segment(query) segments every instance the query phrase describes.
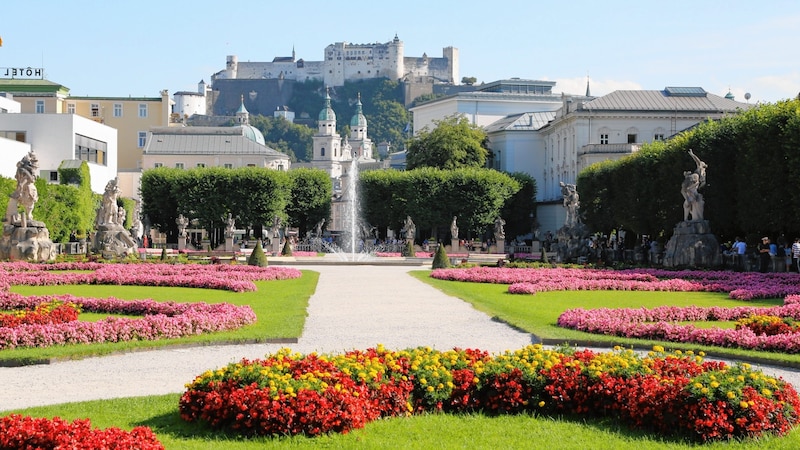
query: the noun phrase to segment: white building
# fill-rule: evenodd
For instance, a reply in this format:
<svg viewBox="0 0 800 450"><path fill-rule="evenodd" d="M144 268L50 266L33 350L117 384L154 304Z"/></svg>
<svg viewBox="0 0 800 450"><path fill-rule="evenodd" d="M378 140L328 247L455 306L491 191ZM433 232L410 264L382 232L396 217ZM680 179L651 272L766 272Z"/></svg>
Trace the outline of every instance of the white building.
<svg viewBox="0 0 800 450"><path fill-rule="evenodd" d="M458 83L458 49L451 47L444 47L441 58L429 57L425 54L421 57L404 57L404 44L396 35L392 41L385 43L353 44L346 42L338 42L327 46L324 50L324 57L322 61L308 61L297 59L294 48L290 57L276 57L270 62L241 62L235 54L226 57L226 68L212 76L212 83L219 79L283 79L299 81L322 80L326 86L343 86L345 82L377 78L387 78L393 80L432 80L438 83Z"/></svg>
<svg viewBox="0 0 800 450"><path fill-rule="evenodd" d="M237 125L228 127L206 127L202 126L176 127L155 127L150 130L143 154L143 170L158 167L192 168L197 167L224 167L228 168L247 167L261 167L277 170L288 171L290 167L289 156L266 146L262 132L249 124L249 115L242 100L242 104L236 115Z"/></svg>
<svg viewBox="0 0 800 450"><path fill-rule="evenodd" d="M16 163L31 150L35 152L39 161L40 172L39 176L53 183L58 183L58 169L64 160L87 160L90 173L92 191L103 194L106 183L117 176L117 130L89 119L73 114L33 114L11 113L0 115L0 151L4 156L0 168L0 175L13 178L16 173Z"/></svg>

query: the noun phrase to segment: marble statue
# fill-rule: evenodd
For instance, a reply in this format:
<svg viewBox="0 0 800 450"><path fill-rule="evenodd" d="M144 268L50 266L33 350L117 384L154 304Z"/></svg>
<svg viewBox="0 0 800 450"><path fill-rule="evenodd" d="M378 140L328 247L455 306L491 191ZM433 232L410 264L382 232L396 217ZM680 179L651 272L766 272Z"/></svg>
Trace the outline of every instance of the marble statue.
<svg viewBox="0 0 800 450"><path fill-rule="evenodd" d="M322 237L322 229L326 220L323 218L316 224L315 231L315 235L318 239Z"/></svg>
<svg viewBox="0 0 800 450"><path fill-rule="evenodd" d="M684 199L683 207L684 211L684 221L689 221L690 215L692 221L696 221L703 220L704 210L704 200L702 195L698 190L706 185L706 174L707 164L700 160L690 148L689 153L697 165L694 171L683 171L684 179L681 186L681 193Z"/></svg>
<svg viewBox="0 0 800 450"><path fill-rule="evenodd" d="M457 216L453 216L453 218L450 226L451 234L451 239L456 240L458 239L459 230L457 224Z"/></svg>
<svg viewBox="0 0 800 450"><path fill-rule="evenodd" d="M274 218L273 224L271 228L271 237L275 238L280 237L280 233L281 221L280 217L276 215Z"/></svg>
<svg viewBox="0 0 800 450"><path fill-rule="evenodd" d="M26 229L28 221L33 221L33 211L35 203L38 201L38 193L35 182L39 168L38 159L32 150L17 163L17 170L15 176L17 183L16 189L11 193L8 205L6 219L7 223L12 224L19 219L22 227ZM23 214L19 215L19 205L24 209Z"/></svg>
<svg viewBox="0 0 800 450"><path fill-rule="evenodd" d="M178 218L176 220L176 224L178 229L178 233L179 237L185 238L187 234L187 229L189 222L188 218L186 218L183 214L179 214Z"/></svg>
<svg viewBox="0 0 800 450"><path fill-rule="evenodd" d="M229 213L226 220L225 236L229 238L234 236L235 224L235 220L232 215L233 214Z"/></svg>
<svg viewBox="0 0 800 450"><path fill-rule="evenodd" d="M494 223L494 236L496 241L500 241L505 239L504 225L507 223L501 217L497 217Z"/></svg>
<svg viewBox="0 0 800 450"><path fill-rule="evenodd" d="M97 214L96 225L115 224L122 224L118 222L119 210L117 206L117 199L121 191L118 185L118 178L114 178L107 183L101 203L101 206Z"/></svg>
<svg viewBox="0 0 800 450"><path fill-rule="evenodd" d="M580 222L578 213L579 207L579 194L578 196L576 185L560 182L561 190L563 198L563 207L566 208L566 212L565 227L574 227Z"/></svg>
<svg viewBox="0 0 800 450"><path fill-rule="evenodd" d="M404 223L405 237L408 240L413 240L416 235L416 227L413 221L408 215Z"/></svg>

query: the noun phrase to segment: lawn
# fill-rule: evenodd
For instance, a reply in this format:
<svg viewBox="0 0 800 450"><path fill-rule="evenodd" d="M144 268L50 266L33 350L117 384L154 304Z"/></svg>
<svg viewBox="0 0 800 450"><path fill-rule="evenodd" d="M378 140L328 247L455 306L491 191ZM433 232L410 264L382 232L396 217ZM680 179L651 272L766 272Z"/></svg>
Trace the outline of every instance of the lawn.
<svg viewBox="0 0 800 450"><path fill-rule="evenodd" d="M430 271L413 271L412 275L446 293L471 303L475 308L491 316L535 335L547 343L558 345L564 343L582 346L598 346L609 347L616 345L641 349L648 349L657 344L673 349L704 351L709 357L732 357L758 362L800 367L800 355L707 346L615 337L589 333L563 328L556 325L558 316L567 309L578 308L651 308L664 305L681 306L720 306L725 307L748 306L773 306L782 304L782 299L756 299L748 301L734 300L723 293L692 292L612 291L560 291L542 292L535 295L508 294L508 286L503 284L473 283L440 280L429 277ZM720 327L733 328L733 322L713 322ZM695 322L698 327L710 327L710 322Z"/></svg>

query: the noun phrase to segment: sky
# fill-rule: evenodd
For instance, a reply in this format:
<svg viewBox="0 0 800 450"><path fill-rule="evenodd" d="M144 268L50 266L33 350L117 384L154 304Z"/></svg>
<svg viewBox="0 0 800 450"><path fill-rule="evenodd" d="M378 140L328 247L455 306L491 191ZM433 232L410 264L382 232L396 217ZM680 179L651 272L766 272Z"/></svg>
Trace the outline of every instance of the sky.
<svg viewBox="0 0 800 450"><path fill-rule="evenodd" d="M337 42L363 43L390 42L396 34L404 44L405 56L441 57L443 47L452 46L459 50L459 77L477 77L478 83L513 78L556 81L553 91L584 95L588 79L592 96L601 96L617 90L661 90L668 86L698 86L721 97L729 91L740 101L773 103L800 94L800 2L796 0L683 0L503 1L499 3L440 0L407 0L391 2L377 0L303 1L252 0L241 2L195 0L191 2L55 0L2 1L0 8L0 68L42 67L46 79L68 87L72 96L128 97L158 97L161 91L195 91L201 79L210 84L212 75L225 68L226 55L237 55L240 61L270 61L277 56L290 56L294 47L298 59L321 62L325 46Z"/></svg>

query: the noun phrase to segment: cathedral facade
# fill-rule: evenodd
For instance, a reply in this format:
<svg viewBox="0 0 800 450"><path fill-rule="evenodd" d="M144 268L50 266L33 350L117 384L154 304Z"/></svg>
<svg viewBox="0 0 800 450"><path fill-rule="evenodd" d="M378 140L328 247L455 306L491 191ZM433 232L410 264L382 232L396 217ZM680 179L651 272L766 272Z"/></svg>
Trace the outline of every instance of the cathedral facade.
<svg viewBox="0 0 800 450"><path fill-rule="evenodd" d="M320 111L318 118L318 131L313 137L313 156L311 162L311 167L326 171L332 179L339 179L347 174L347 169L354 159L357 163L376 162L373 153L373 144L367 133L367 120L363 113L360 95L356 104L356 112L350 122L350 135L342 138L337 131L337 122L336 115L331 106L331 99L328 91L326 91L324 108Z"/></svg>

